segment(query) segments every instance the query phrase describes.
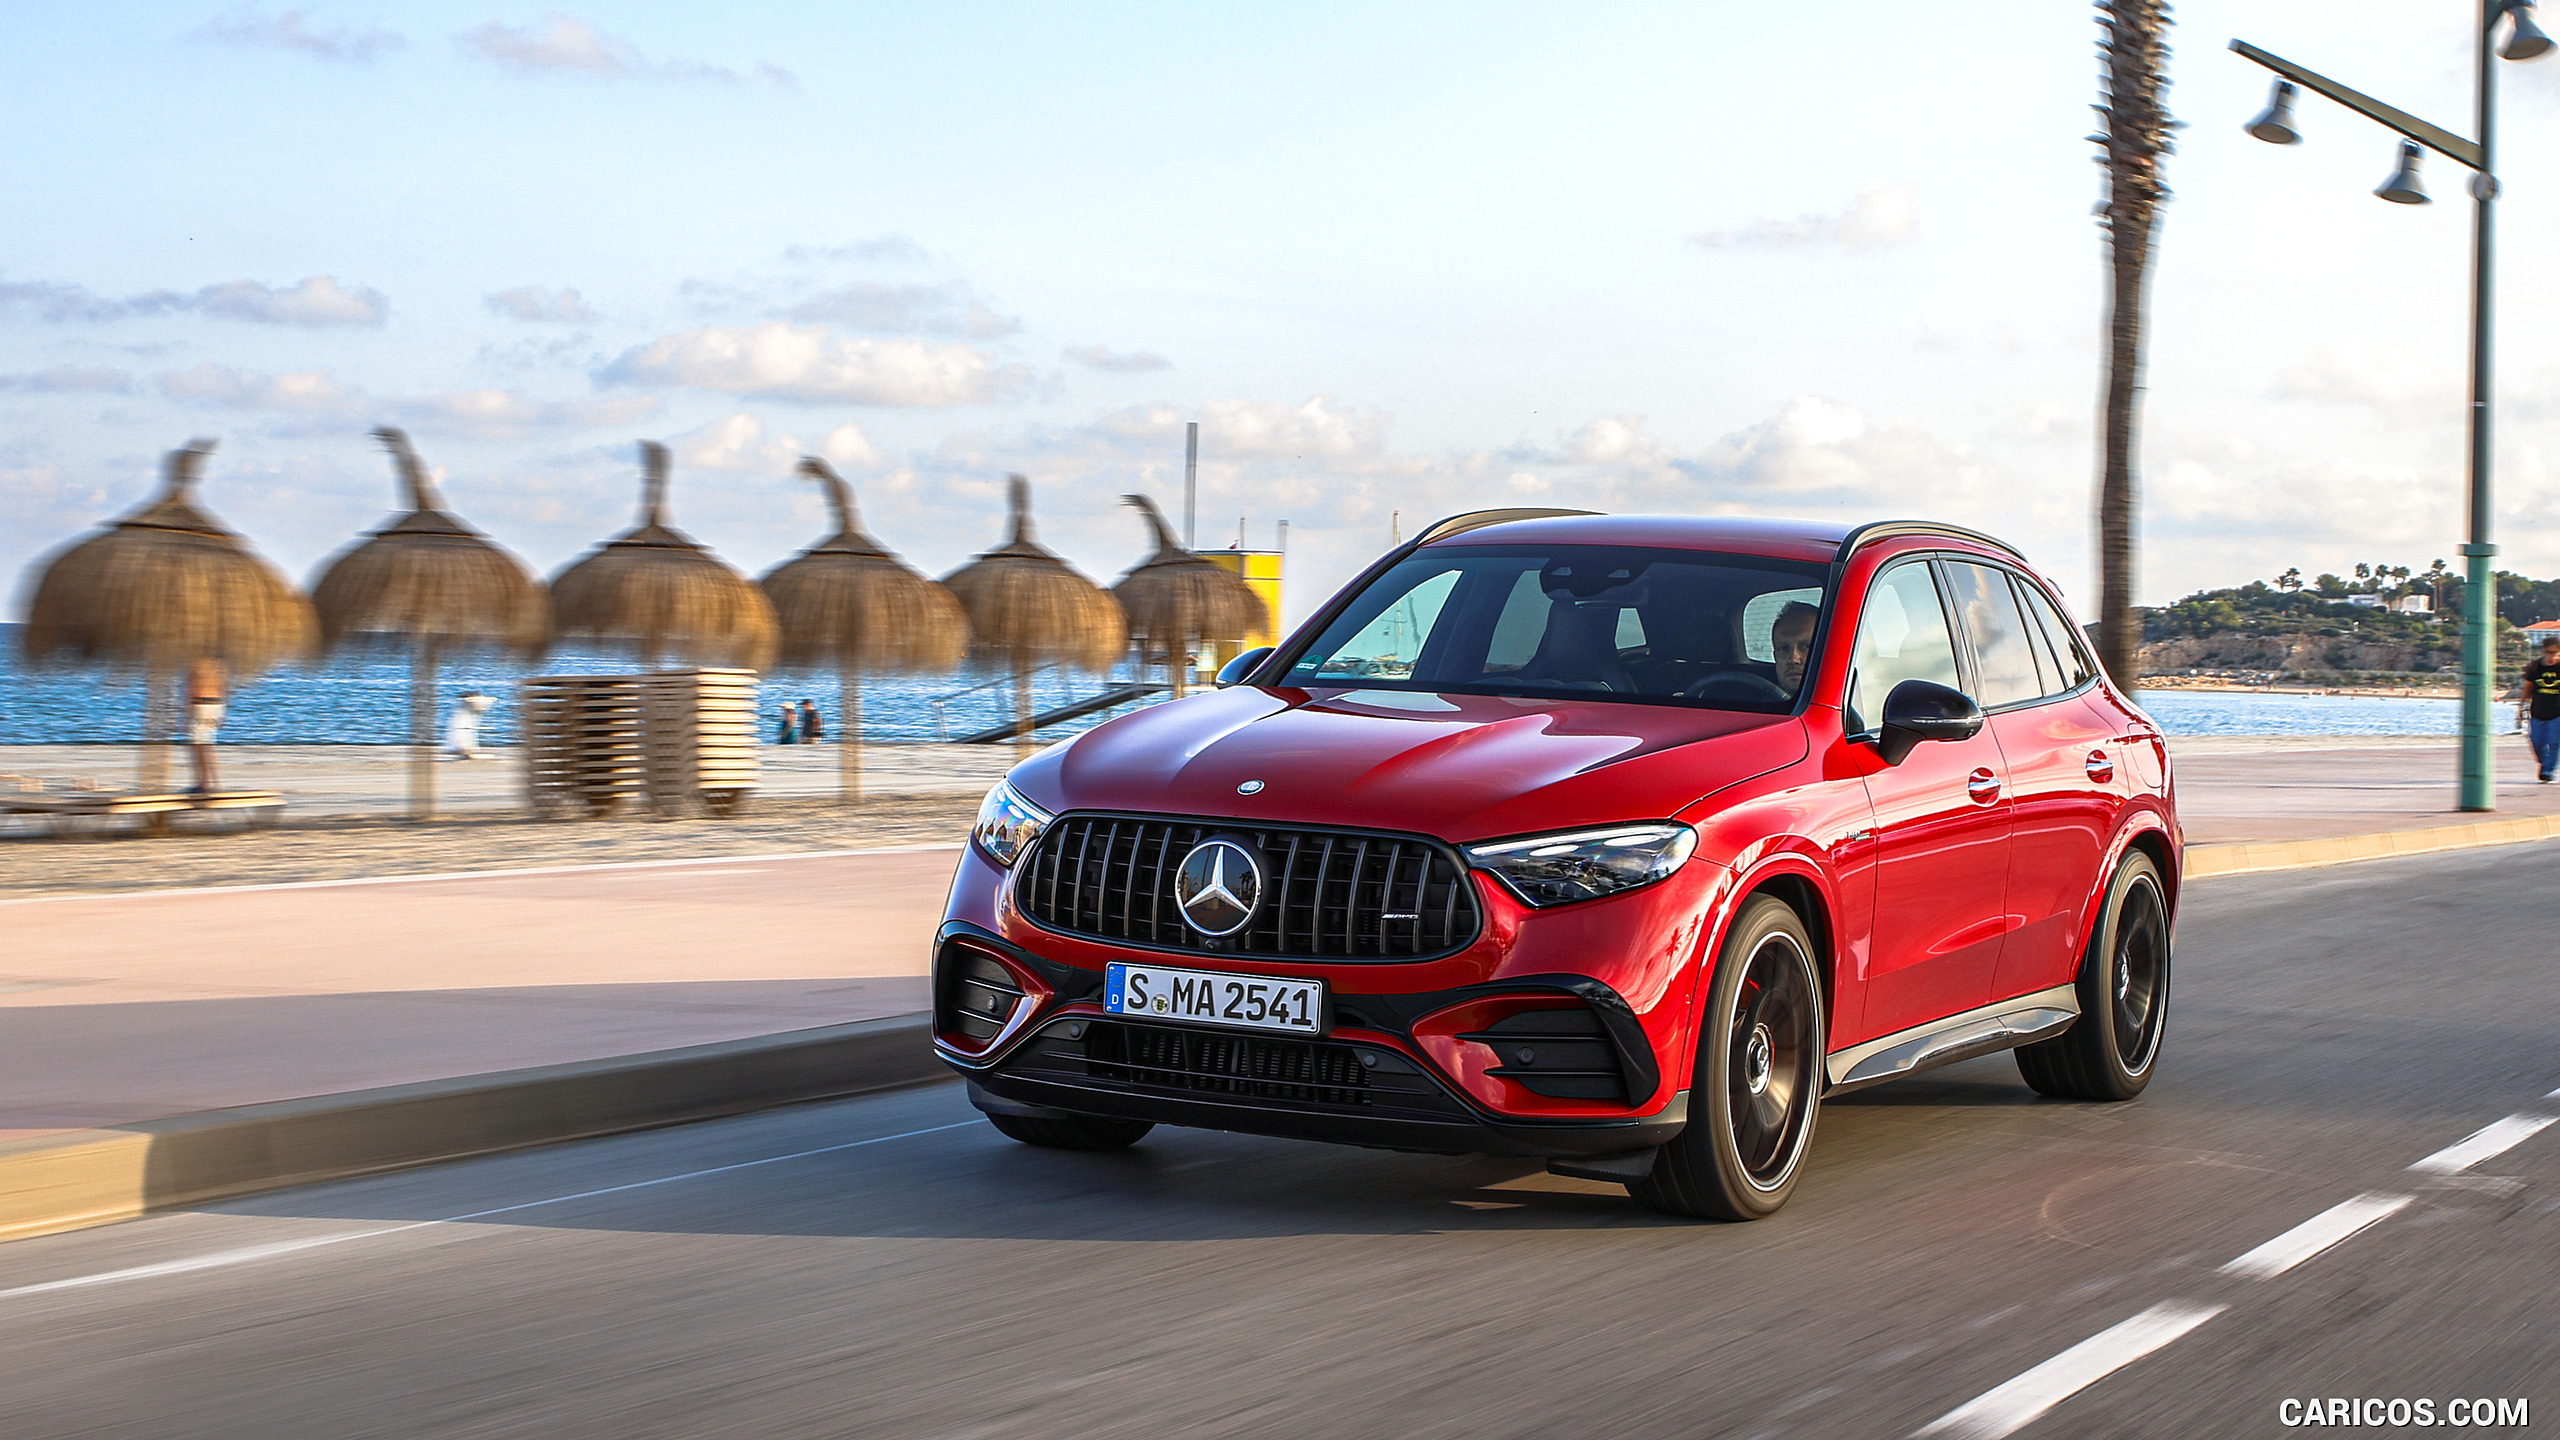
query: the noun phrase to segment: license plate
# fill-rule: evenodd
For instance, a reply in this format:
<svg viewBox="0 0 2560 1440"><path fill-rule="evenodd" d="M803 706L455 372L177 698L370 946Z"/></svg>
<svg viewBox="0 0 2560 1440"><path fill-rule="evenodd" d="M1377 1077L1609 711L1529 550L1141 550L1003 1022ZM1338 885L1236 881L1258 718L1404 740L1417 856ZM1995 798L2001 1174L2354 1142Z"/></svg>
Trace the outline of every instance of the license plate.
<svg viewBox="0 0 2560 1440"><path fill-rule="evenodd" d="M1178 1020L1201 1024L1312 1035L1324 1033L1324 985L1319 981L1244 976L1113 962L1107 966L1104 1007L1109 1014Z"/></svg>

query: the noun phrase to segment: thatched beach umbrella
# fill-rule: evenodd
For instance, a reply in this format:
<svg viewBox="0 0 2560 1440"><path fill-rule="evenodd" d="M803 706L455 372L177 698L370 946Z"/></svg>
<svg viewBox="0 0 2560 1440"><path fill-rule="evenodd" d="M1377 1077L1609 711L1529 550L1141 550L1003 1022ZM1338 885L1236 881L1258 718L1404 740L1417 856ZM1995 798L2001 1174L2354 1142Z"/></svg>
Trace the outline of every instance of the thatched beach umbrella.
<svg viewBox="0 0 2560 1440"><path fill-rule="evenodd" d="M668 659L699 666L764 669L771 663L778 639L773 609L762 591L700 543L664 524L668 452L655 442L641 442L645 478L641 523L565 568L550 581L555 633L559 639L587 639L636 650L642 670Z"/></svg>
<svg viewBox="0 0 2560 1440"><path fill-rule="evenodd" d="M310 604L275 567L194 503L192 492L214 440L200 439L168 454L161 494L104 531L42 560L21 636L24 655L31 668L63 661L102 663L139 671L145 680L145 738L137 784L145 792L166 789L169 739L178 677L197 659L219 662L236 680L311 654L317 631Z"/></svg>
<svg viewBox="0 0 2560 1440"><path fill-rule="evenodd" d="M805 457L798 470L824 486L835 520L835 532L769 572L759 582L774 607L781 630L781 659L786 664L831 666L839 677L839 757L841 794L850 803L861 799L862 678L867 674L898 674L949 670L960 662L968 642L968 624L959 602L948 589L916 572L861 529L849 485L819 458Z"/></svg>
<svg viewBox="0 0 2560 1440"><path fill-rule="evenodd" d="M1009 543L985 553L943 580L965 610L972 635L972 652L981 662L1009 669L1014 680L1018 749L1030 750L1030 672L1036 665L1053 664L1098 671L1106 670L1127 646L1127 622L1116 599L1034 540L1028 479L1017 474L1009 476L1011 531Z"/></svg>
<svg viewBox="0 0 2560 1440"><path fill-rule="evenodd" d="M441 655L454 649L495 648L529 660L538 656L549 641L550 615L547 594L523 563L448 512L404 434L387 426L372 432L390 452L410 510L329 562L311 591L325 645L335 648L361 636L395 636L412 646L410 807L413 819L431 819L434 808L436 674Z"/></svg>
<svg viewBox="0 0 2560 1440"><path fill-rule="evenodd" d="M1113 587L1144 661L1160 661L1168 667L1173 696L1180 699L1190 677L1189 655L1196 644L1241 640L1269 626L1268 606L1240 575L1182 546L1150 497L1130 493L1121 499L1142 511L1157 547L1153 555L1138 565Z"/></svg>

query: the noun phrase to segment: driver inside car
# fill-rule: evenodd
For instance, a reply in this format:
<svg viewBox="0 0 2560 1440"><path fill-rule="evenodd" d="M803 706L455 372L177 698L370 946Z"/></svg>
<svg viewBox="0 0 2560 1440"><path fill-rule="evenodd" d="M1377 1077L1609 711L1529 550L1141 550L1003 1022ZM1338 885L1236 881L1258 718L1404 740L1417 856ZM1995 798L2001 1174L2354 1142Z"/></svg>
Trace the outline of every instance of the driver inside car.
<svg viewBox="0 0 2560 1440"><path fill-rule="evenodd" d="M1792 697L1802 682L1811 651L1818 610L1812 605L1800 601L1788 603L1779 611L1772 624L1771 642L1777 683Z"/></svg>

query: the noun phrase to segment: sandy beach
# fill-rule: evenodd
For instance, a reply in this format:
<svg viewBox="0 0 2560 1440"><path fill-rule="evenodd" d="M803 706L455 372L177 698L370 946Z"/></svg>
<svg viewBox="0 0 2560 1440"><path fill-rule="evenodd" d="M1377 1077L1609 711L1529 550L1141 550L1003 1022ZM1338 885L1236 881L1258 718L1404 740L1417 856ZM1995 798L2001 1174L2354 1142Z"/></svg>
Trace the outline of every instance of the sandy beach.
<svg viewBox="0 0 2560 1440"><path fill-rule="evenodd" d="M271 830L239 831L228 817L179 816L166 837L151 838L136 829L94 838L57 840L40 818L0 819L0 896L277 883L356 877L850 849L957 841L985 790L1014 760L1010 747L908 744L866 747L867 801L857 810L835 800L837 752L832 746L768 748L760 788L742 815L722 820L666 820L642 817L554 823L526 818L516 757L438 765L439 805L446 818L424 825L405 820L406 746L233 746L222 753L225 786L275 790L288 797L284 819ZM57 789L89 776L113 788L130 781L135 759L129 746L24 745L0 747L0 773L31 776Z"/></svg>

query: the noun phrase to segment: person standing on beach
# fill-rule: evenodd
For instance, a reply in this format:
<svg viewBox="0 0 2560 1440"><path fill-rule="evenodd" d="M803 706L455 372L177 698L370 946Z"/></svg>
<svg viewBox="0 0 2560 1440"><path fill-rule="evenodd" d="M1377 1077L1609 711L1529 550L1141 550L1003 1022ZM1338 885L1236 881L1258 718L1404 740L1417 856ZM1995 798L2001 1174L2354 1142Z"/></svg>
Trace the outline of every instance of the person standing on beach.
<svg viewBox="0 0 2560 1440"><path fill-rule="evenodd" d="M824 729L820 714L811 699L805 697L799 702L798 713L801 743L814 744L824 740Z"/></svg>
<svg viewBox="0 0 2560 1440"><path fill-rule="evenodd" d="M798 711L787 701L780 707L778 727L774 742L783 745L795 744L797 740L797 723Z"/></svg>
<svg viewBox="0 0 2560 1440"><path fill-rule="evenodd" d="M219 662L201 657L190 662L185 680L188 739L195 783L191 794L211 793L216 779L213 744L226 710L227 688L225 671Z"/></svg>
<svg viewBox="0 0 2560 1440"><path fill-rule="evenodd" d="M2540 654L2525 665L2519 690L2520 697L2530 706L2529 737L2536 758L2539 781L2550 784L2560 770L2560 637L2546 637L2542 642Z"/></svg>
<svg viewBox="0 0 2560 1440"><path fill-rule="evenodd" d="M479 747L479 729L483 715L495 703L491 697L475 690L460 696L449 715L446 740L447 751L457 760L478 760L482 754Z"/></svg>

